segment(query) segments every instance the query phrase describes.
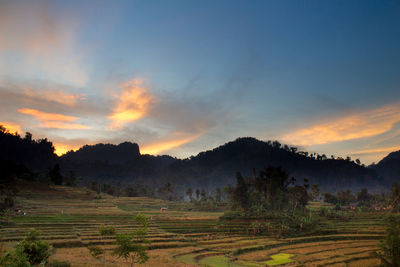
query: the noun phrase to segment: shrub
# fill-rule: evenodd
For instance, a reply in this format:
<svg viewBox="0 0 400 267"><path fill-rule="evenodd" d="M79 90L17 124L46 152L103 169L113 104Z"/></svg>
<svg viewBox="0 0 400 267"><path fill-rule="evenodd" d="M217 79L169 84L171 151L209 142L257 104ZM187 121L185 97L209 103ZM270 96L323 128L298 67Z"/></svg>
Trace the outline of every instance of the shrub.
<svg viewBox="0 0 400 267"><path fill-rule="evenodd" d="M0 258L0 266L5 267L29 267L31 266L28 261L28 259L26 256L26 255L16 251L11 252L1 253Z"/></svg>
<svg viewBox="0 0 400 267"><path fill-rule="evenodd" d="M383 266L394 267L400 267L400 216L390 216L386 219L388 224L386 231L385 238L381 241L380 246L383 251L376 254L381 259Z"/></svg>
<svg viewBox="0 0 400 267"><path fill-rule="evenodd" d="M36 265L46 263L50 255L50 247L48 243L39 239L40 233L39 231L30 231L27 235L16 247L16 253L25 255L28 261L32 265Z"/></svg>

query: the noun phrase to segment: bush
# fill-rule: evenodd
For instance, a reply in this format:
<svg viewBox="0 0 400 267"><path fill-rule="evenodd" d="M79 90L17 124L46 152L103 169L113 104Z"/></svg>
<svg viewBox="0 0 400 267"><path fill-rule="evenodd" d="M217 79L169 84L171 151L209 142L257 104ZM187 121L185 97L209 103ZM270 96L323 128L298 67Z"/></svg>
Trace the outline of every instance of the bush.
<svg viewBox="0 0 400 267"><path fill-rule="evenodd" d="M388 225L386 230L385 239L381 241L380 245L382 252L376 254L381 259L383 266L398 267L400 266L400 216L389 216L387 219Z"/></svg>
<svg viewBox="0 0 400 267"><path fill-rule="evenodd" d="M39 239L40 233L39 231L30 231L27 235L16 247L16 252L19 256L20 254L25 255L28 261L32 265L36 265L46 263L50 255L50 247L48 243Z"/></svg>
<svg viewBox="0 0 400 267"><path fill-rule="evenodd" d="M0 266L5 267L31 267L31 266L28 262L28 258L23 254L16 251L12 251L14 252L10 252L2 253L0 256Z"/></svg>

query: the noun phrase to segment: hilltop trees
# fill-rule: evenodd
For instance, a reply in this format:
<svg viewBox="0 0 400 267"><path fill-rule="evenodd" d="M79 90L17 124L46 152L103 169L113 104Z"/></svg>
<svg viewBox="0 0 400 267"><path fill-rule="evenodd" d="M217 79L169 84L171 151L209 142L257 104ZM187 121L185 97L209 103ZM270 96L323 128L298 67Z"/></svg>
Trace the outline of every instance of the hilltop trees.
<svg viewBox="0 0 400 267"><path fill-rule="evenodd" d="M263 170L259 171L258 175L254 178L249 178L245 179L240 173L237 173L237 183L232 192L233 209L240 210L251 216L262 216L262 215L272 211L282 211L284 210L294 212L303 210L309 199L308 193L307 192L308 184L300 185L296 185L296 180L293 178L289 179L289 175L285 171L278 167L273 167L271 166Z"/></svg>

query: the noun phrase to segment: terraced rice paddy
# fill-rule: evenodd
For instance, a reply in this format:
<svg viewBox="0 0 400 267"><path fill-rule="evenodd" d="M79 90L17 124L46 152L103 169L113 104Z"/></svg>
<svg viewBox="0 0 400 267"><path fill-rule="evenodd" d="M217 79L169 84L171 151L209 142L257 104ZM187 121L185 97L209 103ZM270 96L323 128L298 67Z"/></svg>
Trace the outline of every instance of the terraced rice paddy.
<svg viewBox="0 0 400 267"><path fill-rule="evenodd" d="M218 218L222 213L214 212L201 212L185 211L185 204L145 198L113 198L104 196L100 199L93 199L86 190L60 187L56 187L51 199L32 193L29 198L19 199L20 205L29 215L13 217L12 224L1 227L0 234L2 243L7 247L12 247L32 228L42 231L42 238L52 244L55 249L52 258L71 261L72 266L101 266L98 262L90 256L86 246L99 245L110 251L113 247L113 237L101 237L98 232L99 225L113 225L118 232L128 232L136 228L131 217L139 211L146 214L150 219L149 236L150 244L148 244L150 260L142 266L212 266L217 267L230 266L234 267L249 266L378 266L380 261L371 254L378 249L377 244L384 231L384 226L380 214L366 213L359 214L348 221L335 221L326 229L329 234L323 235L280 239L252 236L247 232L248 222L237 222L221 223ZM107 266L125 266L124 261L107 255ZM169 210L165 213L158 210L162 206L168 206Z"/></svg>

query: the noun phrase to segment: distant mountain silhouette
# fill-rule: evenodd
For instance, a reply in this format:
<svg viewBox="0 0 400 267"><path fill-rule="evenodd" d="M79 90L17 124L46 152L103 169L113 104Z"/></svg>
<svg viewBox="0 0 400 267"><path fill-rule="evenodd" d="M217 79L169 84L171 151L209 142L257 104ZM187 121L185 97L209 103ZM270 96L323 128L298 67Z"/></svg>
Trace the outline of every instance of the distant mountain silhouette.
<svg viewBox="0 0 400 267"><path fill-rule="evenodd" d="M125 142L118 145L106 144L86 145L74 152L69 152L63 157L66 158L73 157L74 160L83 161L93 162L100 161L106 161L112 163L122 163L140 158L139 146L135 143Z"/></svg>
<svg viewBox="0 0 400 267"><path fill-rule="evenodd" d="M45 138L43 139L33 140L31 133L27 133L23 139L18 135L12 134L6 131L6 129L0 125L0 161L12 161L18 164L22 164L34 170L39 171L44 171L56 163L58 159L56 154L54 152L54 148L51 142Z"/></svg>
<svg viewBox="0 0 400 267"><path fill-rule="evenodd" d="M60 158L61 167L64 172L74 171L79 176L83 178L87 181L96 180L102 182L114 183L119 182L126 183L135 181L136 182L151 183L151 181L161 183L164 169L177 159L169 156L162 156L140 155L139 146L135 143L125 142L118 145L108 144L85 145L75 152L71 151L67 153Z"/></svg>
<svg viewBox="0 0 400 267"><path fill-rule="evenodd" d="M46 139L33 140L29 133L23 138L18 135L8 133L3 127L0 131L0 159L6 166L11 162L25 165L34 171L44 173L56 163L60 164L62 173L67 175L72 171L87 184L92 181L115 184L119 182L123 184L141 183L154 187L163 185L170 181L177 190L185 190L189 187L211 189L229 184L235 184L236 172L241 172L245 177L254 176L253 170L260 170L270 165L282 167L297 179L298 183L302 183L304 178L308 178L310 184L317 183L323 190L334 191L349 188L357 190L363 187L369 187L376 190L388 185L393 180L399 180L400 152L392 153L376 165L367 168L348 159L335 158L328 158L324 155L309 154L275 141L264 142L253 138L240 138L211 150L203 152L186 159L177 159L167 155L163 156L141 155L138 144L127 142L116 145L108 144L86 145L75 152L71 151L61 157L55 156L53 144Z"/></svg>
<svg viewBox="0 0 400 267"><path fill-rule="evenodd" d="M240 138L216 148L182 160L166 156L139 155L137 144L124 143L117 146L113 145L104 145L86 146L75 152L70 152L61 157L61 165L63 170L74 170L80 176L90 179L111 182L121 181L125 182L134 180L154 185L160 185L168 180L176 187L200 187L213 188L235 183L235 174L239 171L246 176L253 176L253 169L260 170L270 165L281 166L297 179L299 183L303 183L303 178L308 178L311 183L317 183L323 188L330 190L337 190L345 188L351 188L355 190L368 186L379 187L380 183L374 170L359 165L349 160L339 159L328 159L323 155L308 155L304 152L298 152L297 148L282 145L278 142L265 142L252 138ZM120 148L121 145L132 148L131 152Z"/></svg>
<svg viewBox="0 0 400 267"><path fill-rule="evenodd" d="M215 185L221 186L227 183L235 184L235 174L238 170L245 176L254 176L253 169L260 170L270 165L275 166L281 166L297 179L298 183L303 183L303 178L308 178L310 182L319 184L323 189L330 190L339 190L345 188L350 188L357 190L363 187L370 186L379 187L379 181L375 171L362 166L348 160L340 159L328 159L323 155L313 155L309 156L304 152L298 152L296 147L283 146L278 142L265 142L252 138L240 138L232 142L227 143L210 151L202 152L188 160L174 162L169 168L171 177L179 178L179 182L188 182L192 184L205 185L211 187Z"/></svg>
<svg viewBox="0 0 400 267"><path fill-rule="evenodd" d="M386 184L390 184L394 181L400 182L400 149L399 151L393 152L388 155L375 165L370 166L370 168L375 169L379 176L383 178Z"/></svg>

